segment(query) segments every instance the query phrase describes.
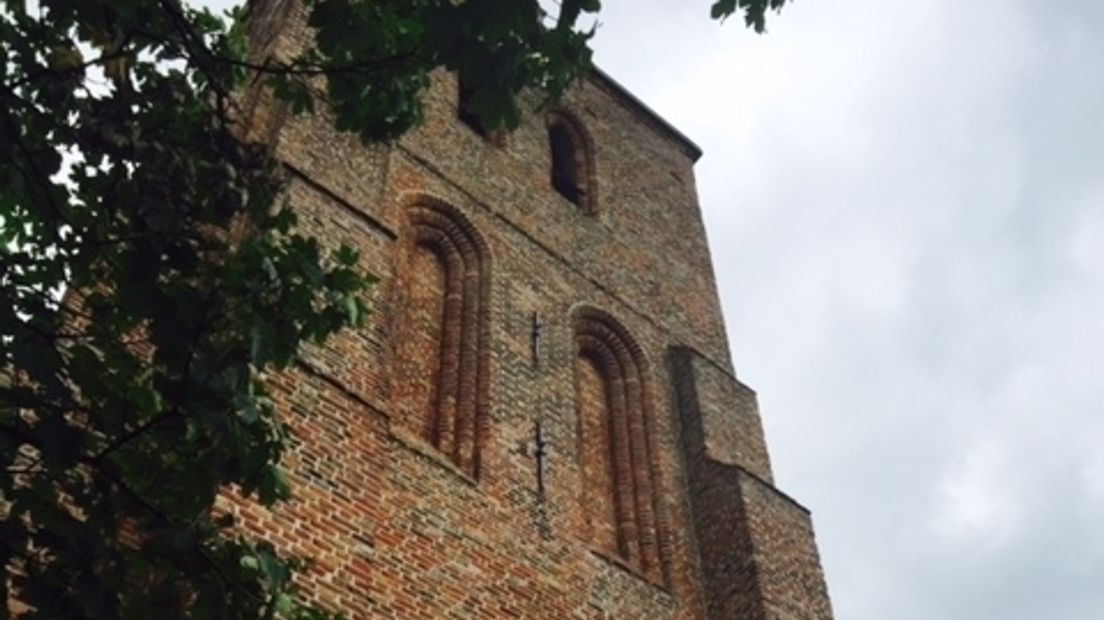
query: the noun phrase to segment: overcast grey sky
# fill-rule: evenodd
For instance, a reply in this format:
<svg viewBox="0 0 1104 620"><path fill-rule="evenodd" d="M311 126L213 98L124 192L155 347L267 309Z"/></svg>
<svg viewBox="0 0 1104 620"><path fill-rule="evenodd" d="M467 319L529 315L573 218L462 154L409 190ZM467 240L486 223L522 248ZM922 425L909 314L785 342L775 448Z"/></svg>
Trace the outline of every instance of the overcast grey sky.
<svg viewBox="0 0 1104 620"><path fill-rule="evenodd" d="M722 27L707 20L707 2L609 2L602 11L596 61L705 149L696 171L738 375L757 390L778 483L812 509L833 605L840 620L1090 620L1104 617L1104 242L1104 1L957 0L797 1L769 21L770 34L756 37L734 21Z"/></svg>

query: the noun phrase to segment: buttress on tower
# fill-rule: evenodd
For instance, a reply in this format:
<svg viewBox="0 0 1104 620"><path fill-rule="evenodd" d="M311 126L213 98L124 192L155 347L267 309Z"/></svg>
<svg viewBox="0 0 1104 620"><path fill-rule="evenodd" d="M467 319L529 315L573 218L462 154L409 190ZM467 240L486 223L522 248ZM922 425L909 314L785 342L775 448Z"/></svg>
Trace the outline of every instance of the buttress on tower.
<svg viewBox="0 0 1104 620"><path fill-rule="evenodd" d="M302 352L294 369L271 378L270 391L297 438L287 459L296 499L271 512L237 499L226 502L244 524L315 563L300 579L310 597L353 618L645 618L830 619L831 611L808 511L774 486L754 392L734 377L694 182L698 147L599 70L550 110L538 110L537 99L523 102L531 111L509 135L486 135L465 115L455 75L437 73L425 99L425 123L394 144L366 148L353 136L336 132L325 113L292 118L261 89L246 98L254 138L269 141L291 180L289 197L305 230L333 249L343 243L360 251L362 269L379 280L368 301L374 312L364 325ZM253 42L261 56L290 59L308 37L297 1L271 0L252 5Z"/></svg>

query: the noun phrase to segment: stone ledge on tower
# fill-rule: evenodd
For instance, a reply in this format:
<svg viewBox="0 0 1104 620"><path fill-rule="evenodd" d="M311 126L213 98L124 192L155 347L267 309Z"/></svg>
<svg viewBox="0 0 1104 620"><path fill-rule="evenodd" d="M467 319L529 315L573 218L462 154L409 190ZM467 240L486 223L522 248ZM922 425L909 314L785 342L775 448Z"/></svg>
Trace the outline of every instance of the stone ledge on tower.
<svg viewBox="0 0 1104 620"><path fill-rule="evenodd" d="M721 367L688 347L673 347L668 357L676 391L682 442L695 534L707 596L709 618L764 620L826 620L833 617L817 550L809 511L774 486L754 392Z"/></svg>

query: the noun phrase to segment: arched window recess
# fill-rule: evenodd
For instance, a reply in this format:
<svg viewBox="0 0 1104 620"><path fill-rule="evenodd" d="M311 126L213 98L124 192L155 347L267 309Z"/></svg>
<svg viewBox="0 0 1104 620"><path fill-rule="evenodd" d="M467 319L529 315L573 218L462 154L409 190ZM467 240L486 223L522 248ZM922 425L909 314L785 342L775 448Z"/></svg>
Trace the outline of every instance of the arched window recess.
<svg viewBox="0 0 1104 620"><path fill-rule="evenodd" d="M592 143L587 133L575 117L565 110L559 109L548 112L547 121L548 137L551 157L550 178L553 189L565 198L589 214L595 213L596 185Z"/></svg>
<svg viewBox="0 0 1104 620"><path fill-rule="evenodd" d="M584 484L582 494L590 542L599 551L616 557L655 583L665 583L669 574L670 534L659 496L659 478L652 435L653 415L650 372L642 351L623 326L607 314L594 308L581 308L573 314L576 355L575 376L580 464Z"/></svg>
<svg viewBox="0 0 1104 620"><path fill-rule="evenodd" d="M399 423L416 432L470 476L479 477L481 447L485 436L488 383L488 320L489 258L485 242L466 218L452 207L425 197L407 208L406 230L402 236L399 280L402 296L392 394Z"/></svg>

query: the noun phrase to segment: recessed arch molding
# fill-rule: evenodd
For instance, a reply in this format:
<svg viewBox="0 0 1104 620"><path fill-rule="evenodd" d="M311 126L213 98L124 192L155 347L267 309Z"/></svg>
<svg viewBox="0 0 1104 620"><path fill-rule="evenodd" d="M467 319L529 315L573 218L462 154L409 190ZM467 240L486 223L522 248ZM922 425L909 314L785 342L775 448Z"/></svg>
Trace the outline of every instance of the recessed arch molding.
<svg viewBox="0 0 1104 620"><path fill-rule="evenodd" d="M579 452L584 480L583 499L587 510L592 541L600 546L606 544L614 547L599 550L611 553L653 581L660 583L667 581L670 552L670 531L658 493L659 475L655 452L652 386L648 363L640 347L624 327L606 312L590 307L580 307L572 315L576 354L576 383ZM612 536L603 537L602 532L610 532Z"/></svg>
<svg viewBox="0 0 1104 620"><path fill-rule="evenodd" d="M415 430L469 476L478 477L480 466L480 449L486 437L488 378L488 312L490 256L485 241L468 219L451 205L430 196L417 196L405 209L398 272L401 318L397 335L395 375L392 385L401 423Z"/></svg>

